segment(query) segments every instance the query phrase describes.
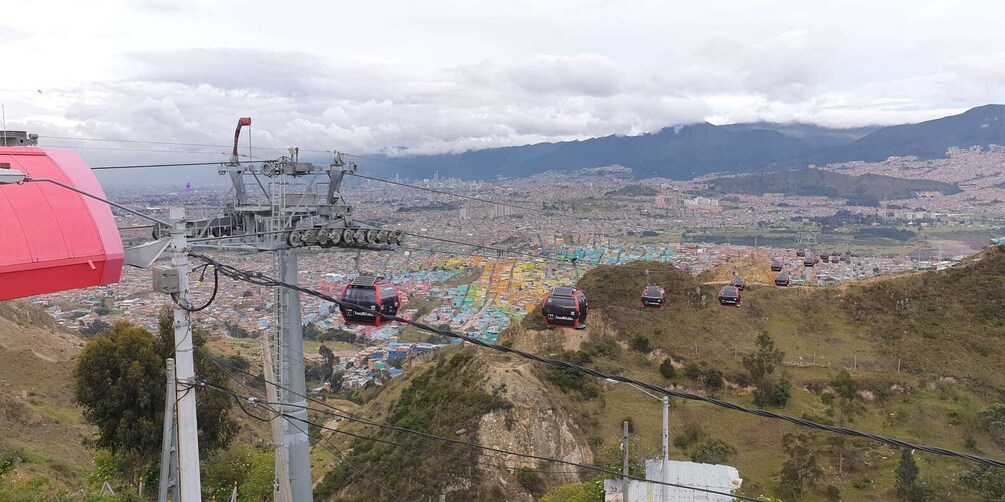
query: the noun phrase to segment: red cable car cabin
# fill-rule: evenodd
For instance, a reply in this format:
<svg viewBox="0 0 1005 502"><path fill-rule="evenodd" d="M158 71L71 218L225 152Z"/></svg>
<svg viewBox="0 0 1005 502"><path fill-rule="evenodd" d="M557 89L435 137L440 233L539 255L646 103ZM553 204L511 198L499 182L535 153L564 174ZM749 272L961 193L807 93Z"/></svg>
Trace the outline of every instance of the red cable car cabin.
<svg viewBox="0 0 1005 502"><path fill-rule="evenodd" d="M665 302L665 290L659 286L649 285L643 291L641 297L642 308L650 307L648 308L662 308Z"/></svg>
<svg viewBox="0 0 1005 502"><path fill-rule="evenodd" d="M718 299L721 306L731 306L740 307L740 290L736 287L731 285L727 285L722 287L718 295Z"/></svg>
<svg viewBox="0 0 1005 502"><path fill-rule="evenodd" d="M397 315L400 305L400 301L397 291L390 282L379 276L357 276L344 290L341 296L339 309L345 322L350 325L361 325L378 327L388 321L370 311L376 311L386 315L393 316Z"/></svg>
<svg viewBox="0 0 1005 502"><path fill-rule="evenodd" d="M543 300L541 308L545 323L548 328L570 328L582 330L586 328L585 322L588 308L585 293L573 287L556 287Z"/></svg>

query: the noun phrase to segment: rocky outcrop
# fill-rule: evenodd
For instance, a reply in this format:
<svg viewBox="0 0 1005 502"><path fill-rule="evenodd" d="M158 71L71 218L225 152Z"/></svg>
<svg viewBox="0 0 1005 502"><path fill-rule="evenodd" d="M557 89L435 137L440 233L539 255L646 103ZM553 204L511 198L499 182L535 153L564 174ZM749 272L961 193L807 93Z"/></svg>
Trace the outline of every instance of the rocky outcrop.
<svg viewBox="0 0 1005 502"><path fill-rule="evenodd" d="M580 463L593 464L593 455L585 435L575 421L573 413L566 405L562 395L538 379L532 369L535 363L515 360L493 361L483 367L486 374L484 382L487 391L506 400L512 406L482 416L479 422L477 440L481 445ZM552 486L579 481L576 471L569 466L555 465L543 466L537 460L508 457L505 462L508 467L544 468L549 471L548 481ZM517 483L514 470L481 465L487 479L498 478L506 494L524 493L524 489ZM571 473L566 476L552 472L566 470Z"/></svg>

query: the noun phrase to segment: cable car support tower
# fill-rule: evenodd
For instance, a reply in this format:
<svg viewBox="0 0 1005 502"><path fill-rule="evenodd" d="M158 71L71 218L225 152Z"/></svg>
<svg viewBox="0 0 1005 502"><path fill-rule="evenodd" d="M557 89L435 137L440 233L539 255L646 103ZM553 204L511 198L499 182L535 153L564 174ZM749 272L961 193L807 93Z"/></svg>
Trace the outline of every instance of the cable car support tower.
<svg viewBox="0 0 1005 502"><path fill-rule="evenodd" d="M218 167L218 174L230 176L234 198L226 204L223 215L186 222L186 232L191 249L237 250L275 253L274 266L280 282L298 284L298 249L309 247L329 249L334 247L368 250L385 250L402 245L402 231L388 231L367 223L354 221L352 208L339 191L345 175L356 173L357 165L343 161L341 153L335 152L330 165L318 165L299 161L298 148L290 148L289 155L265 161L241 162L237 144L242 128L251 125L251 118L240 118L236 131L231 159ZM302 314L299 292L286 288L279 288L276 299L278 307L274 346L275 374L265 374L266 381L278 382L276 390L282 413L293 417L282 422L282 437L275 437L277 465L276 500L312 501L312 483L303 351ZM171 229L162 225L154 228L155 239L166 236ZM288 461L288 476L284 472L283 460Z"/></svg>

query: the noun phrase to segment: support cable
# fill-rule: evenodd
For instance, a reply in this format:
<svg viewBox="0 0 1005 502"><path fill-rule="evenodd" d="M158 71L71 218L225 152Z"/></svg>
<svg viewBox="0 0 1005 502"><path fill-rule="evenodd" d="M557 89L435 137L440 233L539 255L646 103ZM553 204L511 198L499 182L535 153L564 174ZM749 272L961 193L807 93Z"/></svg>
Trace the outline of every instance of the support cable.
<svg viewBox="0 0 1005 502"><path fill-rule="evenodd" d="M512 354L547 365L605 379L636 385L653 392L687 400L705 402L722 408L786 422L799 426L855 437L860 437L893 447L914 449L937 455L959 458L991 467L1005 468L1005 462L963 452L932 446L916 444L893 438L839 426L833 426L765 410L745 407L728 401L678 390L665 388L621 375L606 373L562 360L545 357L449 331L428 326L421 323L340 301L324 293L273 279L258 272L241 270L221 263L209 257L191 252L192 256L217 266L223 276L261 286L284 287L325 300L340 306L368 312L383 319L409 325L428 332L457 339L493 350Z"/></svg>

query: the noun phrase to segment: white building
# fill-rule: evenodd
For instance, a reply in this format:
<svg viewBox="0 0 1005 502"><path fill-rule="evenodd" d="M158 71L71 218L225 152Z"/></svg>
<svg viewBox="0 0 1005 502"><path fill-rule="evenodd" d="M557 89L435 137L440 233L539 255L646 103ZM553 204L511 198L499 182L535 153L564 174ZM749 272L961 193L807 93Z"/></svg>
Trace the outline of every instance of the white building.
<svg viewBox="0 0 1005 502"><path fill-rule="evenodd" d="M609 480L604 481L605 495L605 502L733 502L733 497L679 487L666 486L645 481L629 481L627 493L622 493L622 480ZM740 488L742 481L735 467L724 465L679 461L668 461L669 476L666 482L684 486L704 489L728 494ZM646 460L646 478L652 480L662 480L662 459ZM669 491L667 499L661 497L664 489Z"/></svg>

